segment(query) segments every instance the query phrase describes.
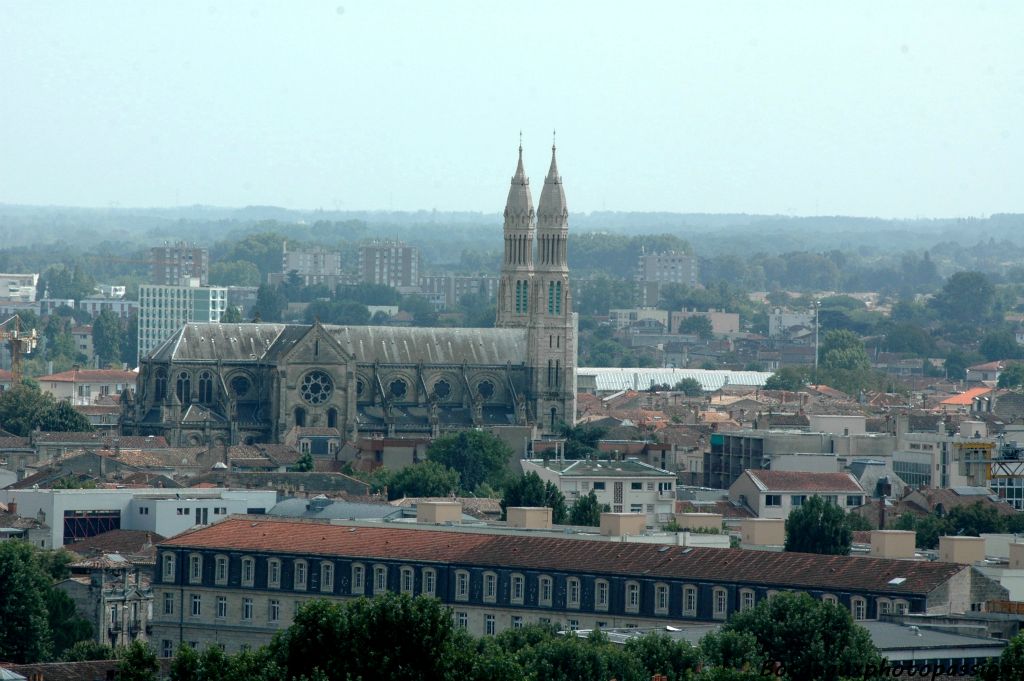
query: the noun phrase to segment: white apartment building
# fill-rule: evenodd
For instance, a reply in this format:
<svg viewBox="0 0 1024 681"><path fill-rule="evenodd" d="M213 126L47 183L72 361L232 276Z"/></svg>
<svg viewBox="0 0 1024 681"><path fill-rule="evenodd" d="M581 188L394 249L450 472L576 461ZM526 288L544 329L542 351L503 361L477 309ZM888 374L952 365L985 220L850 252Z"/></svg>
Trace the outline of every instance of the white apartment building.
<svg viewBox="0 0 1024 681"><path fill-rule="evenodd" d="M139 289L138 354L140 360L166 340L184 324L195 322L200 323L219 322L227 306L227 287L198 286L197 280L191 280L188 286L142 285Z"/></svg>
<svg viewBox="0 0 1024 681"><path fill-rule="evenodd" d="M122 489L0 489L0 500L9 506L13 503L20 516L38 518L49 527L50 546L57 547L114 529L147 531L166 537L171 537L193 527L219 521L232 514L265 513L277 503L277 493L273 490L232 490L221 488L171 490L159 488L126 488Z"/></svg>
<svg viewBox="0 0 1024 681"><path fill-rule="evenodd" d="M593 491L599 503L608 506L612 513L646 513L647 525L653 527L670 521L674 515L676 478L673 473L649 465L634 458L622 460L601 461L579 460L557 460L547 461L536 459L521 461L524 473L535 472L543 481L555 484L563 494L569 506L579 498Z"/></svg>
<svg viewBox="0 0 1024 681"><path fill-rule="evenodd" d="M101 369L83 369L75 368L71 370L37 378L41 391L50 393L58 400L65 400L76 406L92 405L102 397L118 396L126 388L135 389L137 373L131 370Z"/></svg>
<svg viewBox="0 0 1024 681"><path fill-rule="evenodd" d="M36 301L37 286L39 277L39 273L26 273L22 274L8 273L0 273L0 300L7 302L31 303Z"/></svg>
<svg viewBox="0 0 1024 681"><path fill-rule="evenodd" d="M786 519L792 510L800 506L813 496L819 496L847 511L862 505L868 496L858 481L852 474L843 472L822 472L755 470L746 469L730 487L728 493L730 501L748 508L759 518Z"/></svg>

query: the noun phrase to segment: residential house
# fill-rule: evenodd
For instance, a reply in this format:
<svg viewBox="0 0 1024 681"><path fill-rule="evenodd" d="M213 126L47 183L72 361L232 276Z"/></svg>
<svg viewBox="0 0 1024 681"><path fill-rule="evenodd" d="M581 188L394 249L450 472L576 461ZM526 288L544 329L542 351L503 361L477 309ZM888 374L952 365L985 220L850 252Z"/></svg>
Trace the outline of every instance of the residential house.
<svg viewBox="0 0 1024 681"><path fill-rule="evenodd" d="M135 390L137 372L126 370L98 369L81 369L77 367L71 370L37 378L41 390L51 394L58 400L67 400L73 405L90 405L96 403L100 398L120 395L126 389Z"/></svg>
<svg viewBox="0 0 1024 681"><path fill-rule="evenodd" d="M676 479L673 473L644 463L634 458L627 458L623 460L552 460L532 459L520 461L524 473L536 473L542 480L555 484L563 494L570 505L577 499L593 491L600 505L606 505L615 513L646 513L647 525L653 527L669 521L674 513L675 489Z"/></svg>
<svg viewBox="0 0 1024 681"><path fill-rule="evenodd" d="M1005 369L1006 363L1002 361L993 361L971 366L966 368L966 383L984 383L992 387L998 383L1000 373Z"/></svg>
<svg viewBox="0 0 1024 681"><path fill-rule="evenodd" d="M744 505L760 518L786 519L793 509L800 507L813 496L820 496L826 501L847 510L861 506L865 501L866 492L854 475L845 472L819 473L787 471L753 470L747 469L729 488L729 500Z"/></svg>

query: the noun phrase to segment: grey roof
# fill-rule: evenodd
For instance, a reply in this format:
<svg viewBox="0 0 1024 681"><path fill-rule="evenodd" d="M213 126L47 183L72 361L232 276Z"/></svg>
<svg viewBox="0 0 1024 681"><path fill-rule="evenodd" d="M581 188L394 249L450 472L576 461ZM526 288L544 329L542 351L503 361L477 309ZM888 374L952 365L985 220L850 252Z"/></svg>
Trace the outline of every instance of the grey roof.
<svg viewBox="0 0 1024 681"><path fill-rule="evenodd" d="M705 392L718 390L727 385L762 387L773 373L746 371L679 369L666 368L654 369L632 368L586 368L582 367L577 370L578 376L591 376L595 377L597 391L646 390L653 385L667 384L672 387L682 379L691 378L697 380Z"/></svg>
<svg viewBox="0 0 1024 681"><path fill-rule="evenodd" d="M511 328L430 328L375 326L328 326L325 327L338 342L360 362L375 362L395 364L456 364L485 365L526 364L526 330Z"/></svg>
<svg viewBox="0 0 1024 681"><path fill-rule="evenodd" d="M290 498L279 502L266 513L271 516L317 518L359 519L381 519L391 517L402 517L403 513L398 509L388 504L357 503L345 501L330 501L319 510L309 504L313 500L301 498Z"/></svg>
<svg viewBox="0 0 1024 681"><path fill-rule="evenodd" d="M526 329L464 328L429 328L374 326L324 326L326 331L359 362L393 364L458 364L485 365L526 364ZM190 323L185 325L167 341L152 352L150 357L157 360L230 361L276 361L299 342L311 329L311 325Z"/></svg>
<svg viewBox="0 0 1024 681"><path fill-rule="evenodd" d="M662 478L666 477L675 478L674 474L647 464L635 458L628 458L622 461L594 461L586 460L544 461L540 459L530 459L531 463L542 466L559 473L561 477L655 477Z"/></svg>

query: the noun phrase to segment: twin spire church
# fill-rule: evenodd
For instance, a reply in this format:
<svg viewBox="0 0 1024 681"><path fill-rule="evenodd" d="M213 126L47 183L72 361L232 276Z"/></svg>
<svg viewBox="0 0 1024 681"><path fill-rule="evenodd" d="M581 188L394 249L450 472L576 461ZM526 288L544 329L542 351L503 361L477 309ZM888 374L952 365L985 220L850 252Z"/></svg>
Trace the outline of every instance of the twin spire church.
<svg viewBox="0 0 1024 681"><path fill-rule="evenodd" d="M567 263L568 212L554 149L535 213L521 148L504 211L504 249L495 328L427 328L278 324L188 323L142 360L135 393L122 396L122 429L125 434L164 435L173 446L214 446L284 442L297 428L327 428L350 441L367 436L433 435L459 428L532 425L544 432L556 431L562 422L574 423L576 403L577 321L573 311Z"/></svg>

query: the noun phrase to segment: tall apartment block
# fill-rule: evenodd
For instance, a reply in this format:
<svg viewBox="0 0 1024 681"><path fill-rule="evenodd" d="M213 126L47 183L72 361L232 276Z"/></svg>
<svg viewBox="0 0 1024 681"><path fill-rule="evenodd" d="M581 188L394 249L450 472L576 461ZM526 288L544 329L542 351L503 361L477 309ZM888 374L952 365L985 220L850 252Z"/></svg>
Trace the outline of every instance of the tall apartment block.
<svg viewBox="0 0 1024 681"><path fill-rule="evenodd" d="M299 276L305 286L323 284L333 288L342 282L342 257L340 251L334 251L319 247L313 247L289 250L286 241L282 248L282 268L280 273L269 273L268 278L270 284L279 284L285 281L293 271Z"/></svg>
<svg viewBox="0 0 1024 681"><path fill-rule="evenodd" d="M227 287L143 285L139 287L138 356L141 359L169 338L185 324L195 322L220 322L227 305Z"/></svg>
<svg viewBox="0 0 1024 681"><path fill-rule="evenodd" d="M664 253L642 254L638 259L636 279L640 286L641 294L641 306L652 306L658 303L661 285L671 283L677 283L692 287L699 286L699 271L697 258L692 255L671 251Z"/></svg>
<svg viewBox="0 0 1024 681"><path fill-rule="evenodd" d="M183 242L178 242L172 245L165 243L164 245L151 248L150 263L150 283L155 285L170 286L179 286L184 279L198 279L201 286L206 286L209 282L209 257L207 249Z"/></svg>
<svg viewBox="0 0 1024 681"><path fill-rule="evenodd" d="M420 282L420 253L418 248L395 241L374 241L359 247L359 270L361 282L387 285L394 288L407 290L418 289Z"/></svg>

